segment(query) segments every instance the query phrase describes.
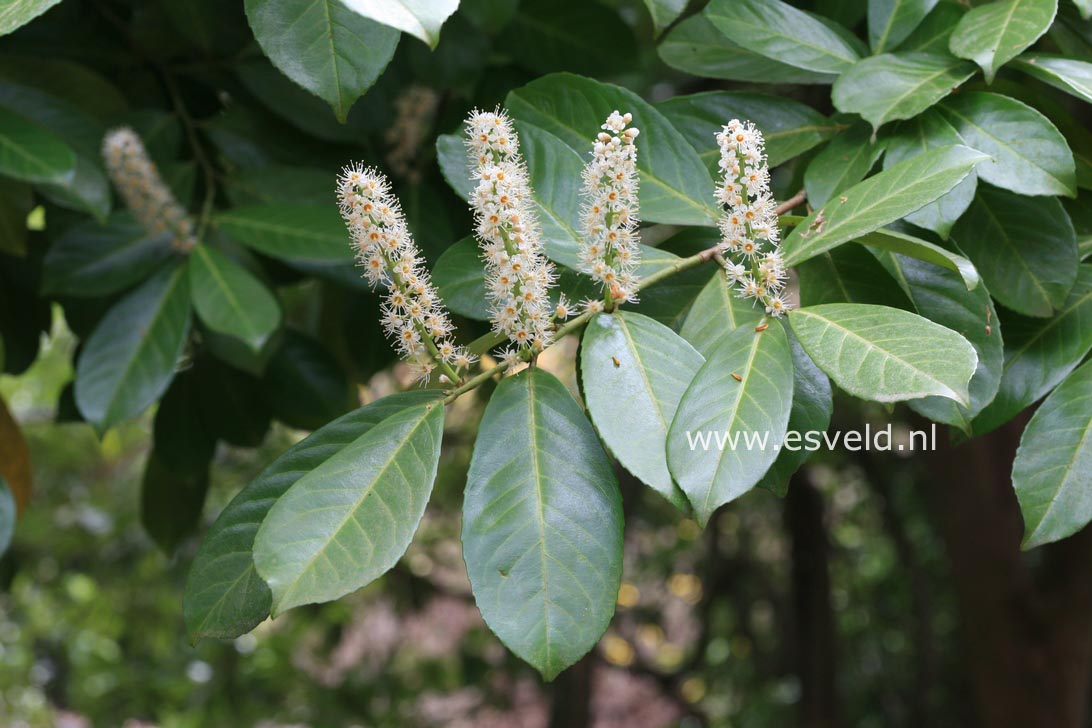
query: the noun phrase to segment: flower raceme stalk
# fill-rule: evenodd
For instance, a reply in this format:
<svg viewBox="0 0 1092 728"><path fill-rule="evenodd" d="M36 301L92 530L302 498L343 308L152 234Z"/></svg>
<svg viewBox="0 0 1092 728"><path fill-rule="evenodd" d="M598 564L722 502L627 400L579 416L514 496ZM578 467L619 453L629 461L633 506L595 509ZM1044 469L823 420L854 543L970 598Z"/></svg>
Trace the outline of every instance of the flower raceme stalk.
<svg viewBox="0 0 1092 728"><path fill-rule="evenodd" d="M755 299L764 305L766 313L779 317L789 309L784 293L787 275L780 249L777 208L769 190L769 171L764 150L764 139L754 124L733 119L715 136L721 152L720 167L724 176L715 193L717 200L726 207L720 223L722 253L731 258L725 265L726 274L741 297Z"/></svg>
<svg viewBox="0 0 1092 728"><path fill-rule="evenodd" d="M150 158L140 138L131 128L121 127L110 132L104 137L102 151L105 164L109 175L128 208L140 224L152 235L168 233L172 235L172 246L182 252L189 252L197 243L194 224L184 208L176 199L161 177L157 168Z"/></svg>
<svg viewBox="0 0 1092 728"><path fill-rule="evenodd" d="M640 130L628 126L632 120L632 114L620 114L616 109L606 120L593 145L591 161L586 165L583 174L582 242L579 257L581 270L603 286L605 299L608 303L637 301L638 279L635 272L639 256L639 235L638 179L635 140Z"/></svg>
<svg viewBox="0 0 1092 728"><path fill-rule="evenodd" d="M478 182L471 199L476 225L476 231L486 267L486 288L494 331L507 337L513 346L503 353L506 359L520 359L527 353L537 353L554 341L553 319L564 312L565 303L555 308L550 300L549 291L556 278L554 267L543 255L540 229L536 218L527 169L519 153L519 141L509 118L502 112L473 111L466 123L469 159L476 169L473 179Z"/></svg>
<svg viewBox="0 0 1092 728"><path fill-rule="evenodd" d="M464 349L453 342L454 327L434 286L418 249L413 241L400 206L385 176L375 170L357 164L346 167L338 179L338 198L340 212L350 233L351 243L370 283L388 288L380 317L386 334L396 342L396 348L420 379L427 379L436 368L441 372L441 382L456 384L460 378L460 372L470 367L474 360Z"/></svg>

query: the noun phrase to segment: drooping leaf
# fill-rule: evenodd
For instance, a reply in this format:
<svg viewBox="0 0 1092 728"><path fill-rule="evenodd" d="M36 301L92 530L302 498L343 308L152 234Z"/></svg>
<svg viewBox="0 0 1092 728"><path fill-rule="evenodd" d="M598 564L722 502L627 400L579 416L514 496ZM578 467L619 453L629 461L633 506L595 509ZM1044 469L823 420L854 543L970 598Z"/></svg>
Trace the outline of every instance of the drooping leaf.
<svg viewBox="0 0 1092 728"><path fill-rule="evenodd" d="M910 302L869 250L862 245L848 245L833 249L812 258L796 268L799 278L800 305L806 307L829 303L862 303L889 306L895 308L910 308Z"/></svg>
<svg viewBox="0 0 1092 728"><path fill-rule="evenodd" d="M722 271L716 270L695 299L680 329L680 335L704 356L708 357L725 336L738 328L748 324L753 326L760 321L763 312L753 301L744 299L734 294Z"/></svg>
<svg viewBox="0 0 1092 728"><path fill-rule="evenodd" d="M78 224L69 229L52 244L43 261L42 293L81 297L100 297L119 292L141 280L171 255L171 240L168 234L152 236L126 213L117 213L107 223L87 222Z"/></svg>
<svg viewBox="0 0 1092 728"><path fill-rule="evenodd" d="M354 257L344 225L333 203L325 206L312 206L285 204L259 205L235 208L221 212L215 219L218 226L234 240L262 253L288 261L303 261L311 263L327 263L351 261Z"/></svg>
<svg viewBox="0 0 1092 728"><path fill-rule="evenodd" d="M984 434L1003 424L1050 392L1077 366L1092 348L1092 266L1080 265L1077 280L1063 306L1048 320L1024 317L1017 314L1003 313L1002 328L1004 333L1005 357L1000 386L994 399L972 423L975 435Z"/></svg>
<svg viewBox="0 0 1092 728"><path fill-rule="evenodd" d="M915 258L940 266L958 274L967 290L972 290L980 283L980 275L973 263L965 257L924 239L890 228L884 228L859 236L858 242L876 248Z"/></svg>
<svg viewBox="0 0 1092 728"><path fill-rule="evenodd" d="M705 14L721 32L736 44L779 62L811 71L835 74L842 73L861 57L858 49L841 33L819 19L780 0L714 0L706 7Z"/></svg>
<svg viewBox="0 0 1092 728"><path fill-rule="evenodd" d="M217 250L205 244L200 244L193 249L188 262L188 272L191 296L195 310L204 324L214 331L237 338L243 342L253 351L260 351L281 323L280 305L272 292L246 269Z"/></svg>
<svg viewBox="0 0 1092 728"><path fill-rule="evenodd" d="M261 445L271 426L271 414L262 395L260 382L255 375L222 361L210 342L214 340L215 332L206 332L205 341L215 355L202 357L196 361L193 371L198 381L196 388L202 419L217 438L235 446L252 448Z"/></svg>
<svg viewBox="0 0 1092 728"><path fill-rule="evenodd" d="M977 168L979 178L991 184L1024 195L1059 195L1074 196L1076 192L1075 168L1072 154L1065 139L1049 120L1038 111L1010 97L986 92L972 92L955 95L938 106L969 146L992 157Z"/></svg>
<svg viewBox="0 0 1092 728"><path fill-rule="evenodd" d="M838 110L847 113L857 113L876 129L889 121L913 118L953 92L974 73L974 65L947 55L909 52L883 54L858 61L835 81L832 90L832 102Z"/></svg>
<svg viewBox="0 0 1092 728"><path fill-rule="evenodd" d="M666 464L666 443L668 431L680 399L704 360L695 348L669 328L645 316L631 312L597 315L588 323L582 338L580 361L586 405L590 416L605 444L624 467L680 509L688 507L686 498L673 481ZM624 413L619 408L625 402Z"/></svg>
<svg viewBox="0 0 1092 728"><path fill-rule="evenodd" d="M938 0L868 0L868 30L870 46L875 54L880 54L896 47L912 33L936 5Z"/></svg>
<svg viewBox="0 0 1092 728"><path fill-rule="evenodd" d="M1038 54L1030 56L1022 56L1015 62L1014 67L1059 89L1085 101L1092 103L1092 63L1070 58Z"/></svg>
<svg viewBox="0 0 1092 728"><path fill-rule="evenodd" d="M801 262L819 253L883 227L937 199L959 184L986 156L972 149L958 145L932 150L899 163L852 187L810 215L794 229L784 242L785 258L789 266Z"/></svg>
<svg viewBox="0 0 1092 728"><path fill-rule="evenodd" d="M804 176L804 184L809 203L814 207L822 206L834 196L863 180L884 152L885 142L872 140L869 128L864 124L859 123L838 133L809 163Z"/></svg>
<svg viewBox="0 0 1092 728"><path fill-rule="evenodd" d="M0 10L0 36L6 35L33 20L60 2L62 0L8 0Z"/></svg>
<svg viewBox="0 0 1092 728"><path fill-rule="evenodd" d="M1077 276L1078 253L1075 230L1065 210L1057 198L1032 198L981 185L972 205L953 230L953 238L975 263L995 298L1009 308L1027 316L1047 317L1064 304Z"/></svg>
<svg viewBox="0 0 1092 728"><path fill-rule="evenodd" d="M1075 533L1092 521L1092 377L1092 363L1088 363L1071 373L1040 406L1023 433L1013 466L1012 480L1024 519L1025 531L1022 547L1027 549L1062 539Z"/></svg>
<svg viewBox="0 0 1092 728"><path fill-rule="evenodd" d="M0 175L32 183L65 183L75 174L76 156L72 149L61 139L52 133L28 121L23 117L0 106Z"/></svg>
<svg viewBox="0 0 1092 728"><path fill-rule="evenodd" d="M272 592L273 615L303 604L330 601L361 588L389 570L404 554L422 517L433 486L439 457L444 415L442 404L428 403L411 407L384 419L313 470L296 480L271 508L254 539L254 564Z"/></svg>
<svg viewBox="0 0 1092 728"><path fill-rule="evenodd" d="M239 493L217 518L198 550L188 576L183 605L183 611L191 641L204 637L233 638L248 632L269 616L272 603L271 591L255 570L252 551L255 535L273 504L296 482L344 451L378 424L392 416L434 400L440 395L437 391L419 390L390 396L347 414L314 433L285 452Z"/></svg>
<svg viewBox="0 0 1092 728"><path fill-rule="evenodd" d="M333 355L318 341L288 329L262 375L261 386L272 415L282 422L297 429L318 429L353 408L357 400L352 386Z"/></svg>
<svg viewBox="0 0 1092 728"><path fill-rule="evenodd" d="M293 81L330 104L337 118L344 122L351 107L375 82L393 56L399 37L398 31L355 12L338 0L245 0L246 13L255 38L273 64Z"/></svg>
<svg viewBox="0 0 1092 728"><path fill-rule="evenodd" d="M460 0L341 0L351 10L375 21L410 34L422 40L434 49L438 45L442 25L456 11Z"/></svg>
<svg viewBox="0 0 1092 728"><path fill-rule="evenodd" d="M157 408L153 427L154 439L154 453L150 458L148 468L153 457L163 467L174 472L191 476L203 474L207 477L216 446L217 440L215 433L205 421L201 406L199 389L201 382L192 369L176 376Z"/></svg>
<svg viewBox="0 0 1092 728"><path fill-rule="evenodd" d="M142 480L140 507L141 522L146 531L165 554L172 556L184 538L196 530L204 505L209 484L209 474L207 466L203 471L179 471L165 464L153 449L148 458Z"/></svg>
<svg viewBox="0 0 1092 728"><path fill-rule="evenodd" d="M892 402L937 395L969 405L968 383L977 366L977 356L971 344L954 331L914 314L890 307L861 304L826 304L796 310L789 315L793 332L817 366L845 391L863 399L882 402Z"/></svg>
<svg viewBox="0 0 1092 728"><path fill-rule="evenodd" d="M965 14L958 23L950 38L949 47L953 55L975 61L982 69L988 82L992 82L997 70L1007 62L1018 55L1044 34L1051 25L1057 11L1057 0L995 0L974 8Z"/></svg>
<svg viewBox="0 0 1092 728"><path fill-rule="evenodd" d="M776 458L786 432L793 396L793 362L787 335L779 322L775 321L760 333L750 324L741 326L724 338L710 354L683 395L668 434L667 453L669 470L693 506L698 522L704 526L718 507L742 495L756 485Z"/></svg>
<svg viewBox="0 0 1092 728"><path fill-rule="evenodd" d="M586 416L563 384L538 367L501 381L482 418L468 476L463 509L463 553L476 602L487 624L506 646L550 680L590 650L603 634L612 616L621 577L623 523L621 497L608 460Z"/></svg>
<svg viewBox="0 0 1092 728"><path fill-rule="evenodd" d="M164 268L113 306L87 339L76 366L76 401L82 416L102 431L142 412L165 391L174 375L177 362L183 351L190 328L190 305L189 288L184 265L172 265Z"/></svg>

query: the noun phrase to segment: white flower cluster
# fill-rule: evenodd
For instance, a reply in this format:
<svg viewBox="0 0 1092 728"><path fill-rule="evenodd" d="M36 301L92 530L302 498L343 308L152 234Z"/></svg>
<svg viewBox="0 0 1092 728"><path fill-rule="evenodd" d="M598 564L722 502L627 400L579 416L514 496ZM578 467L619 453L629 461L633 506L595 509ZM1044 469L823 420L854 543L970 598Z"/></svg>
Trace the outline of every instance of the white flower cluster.
<svg viewBox="0 0 1092 728"><path fill-rule="evenodd" d="M715 136L721 151L720 167L723 173L723 180L716 190L716 198L726 208L720 223L722 252L734 259L725 264L727 276L742 297L758 300L765 306L766 313L780 317L789 309L784 292L787 274L781 254L776 206L769 189L769 171L764 151L764 139L754 124L734 119Z"/></svg>
<svg viewBox="0 0 1092 728"><path fill-rule="evenodd" d="M197 243L193 221L179 203L163 180L139 137L131 128L123 127L111 131L104 137L102 152L107 171L129 210L140 224L152 235L172 234L172 245L180 251L189 252Z"/></svg>
<svg viewBox="0 0 1092 728"><path fill-rule="evenodd" d="M459 379L459 372L474 363L472 357L452 340L454 328L430 277L424 262L414 242L397 199L392 192L386 178L376 170L357 164L346 167L338 178L337 189L340 213L345 221L359 261L364 266L366 278L374 285L382 284L388 289L381 320L387 335L397 342L396 347L420 379L427 379L435 368L441 369L441 380L453 383Z"/></svg>
<svg viewBox="0 0 1092 728"><path fill-rule="evenodd" d="M494 330L507 336L514 346L505 356L513 356L528 349L540 351L553 342L553 317L562 312L551 305L549 291L556 278L553 265L543 255L540 229L536 218L527 169L519 153L519 142L511 122L504 113L473 111L466 124L468 152L476 170L473 178L478 182L471 199L476 221L476 232L486 266L486 288Z"/></svg>
<svg viewBox="0 0 1092 728"><path fill-rule="evenodd" d="M620 114L616 109L607 119L593 146L591 161L586 165L583 174L582 242L579 257L581 270L600 283L611 300L636 302L638 280L635 271L639 256L639 235L638 179L635 140L640 130L628 126L632 120L632 114Z"/></svg>

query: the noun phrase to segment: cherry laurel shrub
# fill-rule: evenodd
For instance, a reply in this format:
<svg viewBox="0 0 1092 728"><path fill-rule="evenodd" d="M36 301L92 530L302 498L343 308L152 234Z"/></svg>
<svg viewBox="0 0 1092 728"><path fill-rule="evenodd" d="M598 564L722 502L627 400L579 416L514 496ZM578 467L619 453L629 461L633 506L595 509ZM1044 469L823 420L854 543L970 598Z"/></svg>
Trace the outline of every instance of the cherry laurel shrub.
<svg viewBox="0 0 1092 728"><path fill-rule="evenodd" d="M542 12L536 21L596 29L587 45L618 50L590 65L549 45L550 33L518 33L521 9L449 0L390 15L377 3L330 3L321 18L303 0L247 0L233 12L218 0L150 3L27 1L0 20L0 331L3 371L19 374L34 362L54 304L80 341L73 380L58 409L102 433L158 404L142 495L142 520L168 553L199 524L216 444L256 447L274 419L313 433L286 451L235 497L205 533L190 570L183 608L191 637L232 638L295 606L337 599L381 577L405 554L427 506L438 470L446 407L465 395L486 398L463 497L462 554L485 622L513 652L551 679L594 646L612 618L621 578L623 519L616 464L704 527L718 508L759 486L780 493L810 453L784 447L787 432L828 429L835 386L861 400L905 405L963 439L989 433L1037 402L1011 471L1031 547L1070 536L1092 520L1092 363L1092 270L1081 262L1092 250L1092 139L1087 130L1092 73L1088 2L992 0L970 9L951 2L847 2L835 21L778 0L712 0L696 12L653 0L637 22L596 3L574 3L586 23ZM419 385L358 407L351 386L392 365L383 336ZM578 336L579 398L537 362L542 351ZM28 499L29 483L2 469L0 534ZM765 433L765 448L694 447L699 433ZM39 32L71 39L71 57L34 57ZM639 34L664 63L638 78L634 49ZM71 29L93 28L110 50L92 54ZM301 298L320 309L325 333L302 324ZM666 87L675 93L653 105L636 92ZM497 57L508 58L510 76L493 72ZM774 92L725 90L738 81ZM473 234L451 243L469 218Z"/></svg>

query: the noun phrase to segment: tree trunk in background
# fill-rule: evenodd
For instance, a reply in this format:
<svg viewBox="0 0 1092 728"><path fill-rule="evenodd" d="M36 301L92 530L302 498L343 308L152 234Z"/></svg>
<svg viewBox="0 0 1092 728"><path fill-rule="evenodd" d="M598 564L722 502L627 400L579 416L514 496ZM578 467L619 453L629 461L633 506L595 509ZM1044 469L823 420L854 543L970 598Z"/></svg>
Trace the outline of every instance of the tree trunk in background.
<svg viewBox="0 0 1092 728"><path fill-rule="evenodd" d="M1073 537L1026 554L1020 552L1023 524L1009 475L1025 417L994 432L955 447L943 446L926 456L930 472L922 485L931 511L948 553L959 607L967 670L980 723L986 728L1084 728L1088 721L1090 666L1092 659L1092 529L1087 528Z"/></svg>
<svg viewBox="0 0 1092 728"><path fill-rule="evenodd" d="M794 475L785 499L785 520L792 542L792 599L795 629L795 668L800 681L801 695L798 706L799 724L807 728L831 728L838 725L837 699L835 626L830 594L829 547L824 520L824 504L822 496L809 479L807 468L803 468Z"/></svg>
<svg viewBox="0 0 1092 728"><path fill-rule="evenodd" d="M558 674L551 686L551 703L550 728L586 728L591 725L592 674L595 655L594 650L572 666Z"/></svg>

